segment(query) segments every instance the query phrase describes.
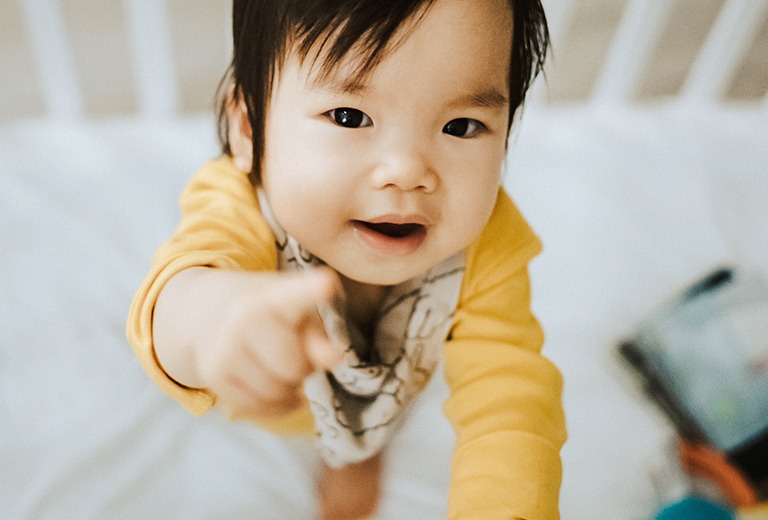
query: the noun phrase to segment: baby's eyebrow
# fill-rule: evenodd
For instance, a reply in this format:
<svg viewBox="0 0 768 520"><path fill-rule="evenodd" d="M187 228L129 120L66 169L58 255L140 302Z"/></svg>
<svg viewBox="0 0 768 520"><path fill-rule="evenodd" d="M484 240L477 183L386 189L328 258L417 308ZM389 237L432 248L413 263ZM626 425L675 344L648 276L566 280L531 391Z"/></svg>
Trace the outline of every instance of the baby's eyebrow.
<svg viewBox="0 0 768 520"><path fill-rule="evenodd" d="M471 106L487 108L501 108L506 107L509 103L508 97L496 88L488 88L461 95L451 101L450 105L459 106Z"/></svg>
<svg viewBox="0 0 768 520"><path fill-rule="evenodd" d="M348 78L340 79L331 74L327 75L321 75L310 80L308 83L313 89L317 89L329 92L333 94L343 94L361 96L370 91L370 88L361 80L357 78Z"/></svg>

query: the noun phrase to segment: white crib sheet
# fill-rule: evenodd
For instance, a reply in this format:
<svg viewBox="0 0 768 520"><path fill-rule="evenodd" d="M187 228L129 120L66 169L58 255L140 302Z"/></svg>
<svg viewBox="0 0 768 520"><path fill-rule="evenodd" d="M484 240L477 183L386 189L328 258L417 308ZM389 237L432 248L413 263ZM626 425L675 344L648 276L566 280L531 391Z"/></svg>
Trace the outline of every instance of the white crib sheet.
<svg viewBox="0 0 768 520"><path fill-rule="evenodd" d="M177 195L189 176L216 151L212 119L206 117L162 122L126 120L80 123L25 121L0 126L0 378L0 501L4 518L313 518L312 474L318 463L306 441L278 439L243 423L231 424L215 413L193 418L157 390L138 366L124 338L124 321L129 301L149 265L152 252L177 221ZM529 112L512 145L507 185L543 239L546 252L533 263L534 306L547 331L546 353L563 368L570 438L564 450L563 519L648 518L657 502L648 473L663 454L671 431L656 412L628 386L610 354L613 344L654 304L711 267L730 261L758 262L765 257L768 231L762 230L768 196L768 119L765 111L731 109L714 114L683 112L666 106L644 111L596 112L581 108ZM387 455L387 481L379 519L444 518L452 434L439 409L447 391L441 377L436 377Z"/></svg>

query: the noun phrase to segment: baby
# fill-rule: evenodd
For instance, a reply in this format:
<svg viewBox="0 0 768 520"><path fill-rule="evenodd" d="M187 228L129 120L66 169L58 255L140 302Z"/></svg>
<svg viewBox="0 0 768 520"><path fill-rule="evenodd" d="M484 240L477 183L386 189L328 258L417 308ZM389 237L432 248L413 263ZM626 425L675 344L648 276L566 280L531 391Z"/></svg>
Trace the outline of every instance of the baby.
<svg viewBox="0 0 768 520"><path fill-rule="evenodd" d="M451 393L444 410L456 433L448 508L450 518L482 519L521 518L531 520L557 518L561 472L559 451L565 439L560 372L540 353L543 335L531 311L527 263L541 250L539 241L500 185L512 122L545 58L548 36L540 0L235 0L233 10L234 55L232 67L222 83L219 128L225 154L197 172L181 196L182 219L173 236L158 249L150 272L133 300L126 334L145 368L161 388L197 415L216 405L235 418L246 418L277 433L314 433L326 465L317 485L323 519L361 518L374 513L379 493L380 453L441 360Z"/></svg>

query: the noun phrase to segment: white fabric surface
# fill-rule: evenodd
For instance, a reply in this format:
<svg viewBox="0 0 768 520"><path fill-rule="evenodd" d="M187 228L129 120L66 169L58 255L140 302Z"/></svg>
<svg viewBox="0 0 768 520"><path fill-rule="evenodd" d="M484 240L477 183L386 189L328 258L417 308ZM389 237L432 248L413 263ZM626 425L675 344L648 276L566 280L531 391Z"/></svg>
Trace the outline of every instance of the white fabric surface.
<svg viewBox="0 0 768 520"><path fill-rule="evenodd" d="M244 423L229 423L216 413L193 418L154 387L135 360L123 336L128 303L148 267L154 249L171 230L177 218L176 199L187 178L216 151L213 121L203 118L168 121L119 120L88 122L24 121L0 125L0 427L0 516L13 519L226 518L300 519L313 517L313 476L318 463L308 442L275 438ZM658 413L637 394L612 355L613 346L654 305L709 269L726 262L760 263L768 250L768 203L768 112L745 108L687 111L663 105L643 110L593 111L587 107L527 112L513 143L507 185L545 244L545 253L533 263L534 307L548 332L545 351L563 370L570 437L564 451L563 519L648 519L657 505L649 474L667 444L671 432ZM388 453L384 500L378 518L398 520L444 518L452 433L439 409L447 391L441 377L436 377Z"/></svg>

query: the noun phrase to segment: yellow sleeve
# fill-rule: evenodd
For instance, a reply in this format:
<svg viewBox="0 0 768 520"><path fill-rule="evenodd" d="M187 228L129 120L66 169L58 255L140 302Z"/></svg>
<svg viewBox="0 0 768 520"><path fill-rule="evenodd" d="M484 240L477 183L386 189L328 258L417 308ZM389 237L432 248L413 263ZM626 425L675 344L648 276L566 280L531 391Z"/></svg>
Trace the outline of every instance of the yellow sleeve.
<svg viewBox="0 0 768 520"><path fill-rule="evenodd" d="M150 270L134 297L128 315L126 335L144 369L161 389L193 413L198 415L206 412L215 403L215 396L203 389L190 388L176 382L164 372L154 352L152 333L153 312L159 293L168 280L183 269L195 266L207 266L238 270L275 270L277 259L272 232L261 215L257 197L245 174L234 167L229 157L223 157L204 166L190 181L180 197L181 219L173 235L157 250Z"/></svg>
<svg viewBox="0 0 768 520"><path fill-rule="evenodd" d="M445 405L445 413L457 433L457 444L453 455L449 501L449 519L503 519L549 520L559 518L559 491L561 479L560 449L566 437L564 416L561 403L562 379L556 367L542 355L543 333L530 308L530 289L527 264L541 249L540 243L507 195L501 190L494 212L482 235L468 250L465 276L456 313L454 326L446 344L445 371L451 394Z"/></svg>

